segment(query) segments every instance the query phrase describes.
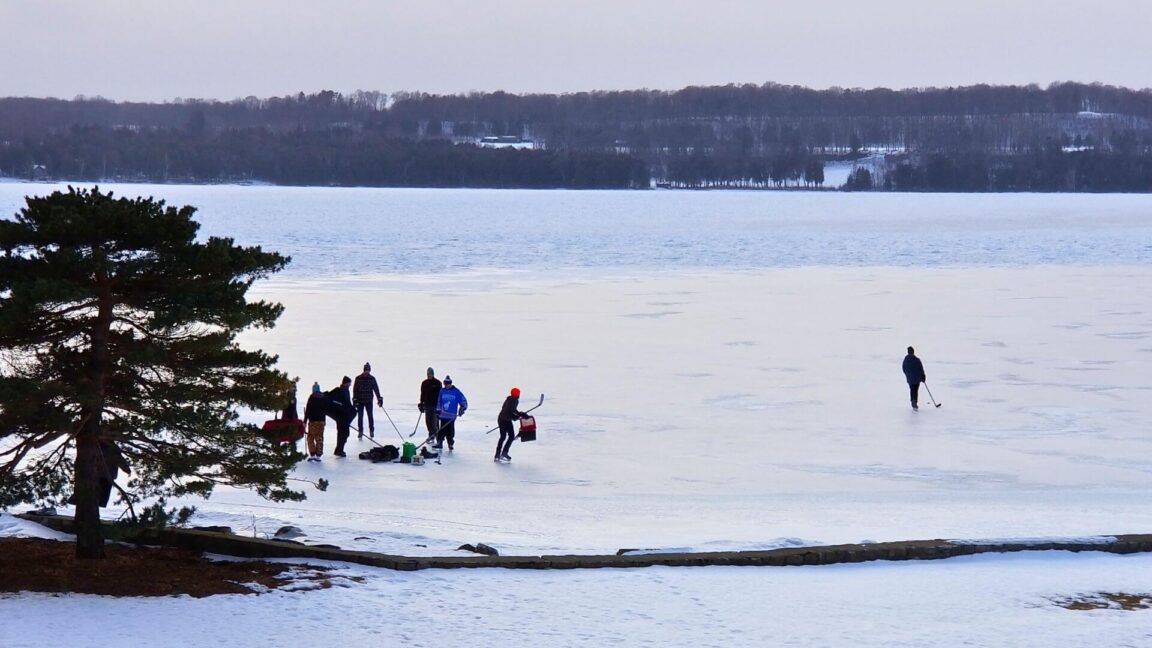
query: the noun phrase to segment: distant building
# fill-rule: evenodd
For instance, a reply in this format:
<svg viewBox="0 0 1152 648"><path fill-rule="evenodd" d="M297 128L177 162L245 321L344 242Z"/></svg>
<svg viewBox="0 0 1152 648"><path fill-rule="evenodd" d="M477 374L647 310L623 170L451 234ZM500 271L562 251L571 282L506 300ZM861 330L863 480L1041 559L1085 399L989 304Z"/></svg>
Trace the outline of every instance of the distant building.
<svg viewBox="0 0 1152 648"><path fill-rule="evenodd" d="M532 149L537 147L534 141L522 138L518 136L487 136L479 139L477 143L480 147L491 148L505 148Z"/></svg>

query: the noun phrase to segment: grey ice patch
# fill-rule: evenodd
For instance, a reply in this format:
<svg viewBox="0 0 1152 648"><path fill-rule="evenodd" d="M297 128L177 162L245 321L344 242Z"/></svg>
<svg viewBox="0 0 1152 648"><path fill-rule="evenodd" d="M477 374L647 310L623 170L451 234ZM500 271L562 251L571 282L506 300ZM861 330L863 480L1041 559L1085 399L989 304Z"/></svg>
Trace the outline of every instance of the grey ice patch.
<svg viewBox="0 0 1152 648"><path fill-rule="evenodd" d="M820 546L824 545L825 543L793 537L783 537L748 545L744 550L755 551L762 551L785 548Z"/></svg>
<svg viewBox="0 0 1152 648"><path fill-rule="evenodd" d="M674 375L687 378L704 378L713 376L713 374L705 372L687 372L685 373L678 373Z"/></svg>
<svg viewBox="0 0 1152 648"><path fill-rule="evenodd" d="M659 312L645 313L633 313L620 315L621 317L630 318L646 318L650 319L661 318L669 316L682 314L682 311L657 311Z"/></svg>
<svg viewBox="0 0 1152 648"><path fill-rule="evenodd" d="M563 479L561 480L524 480L524 483L549 486L548 485L590 486L593 483L589 480L577 479Z"/></svg>
<svg viewBox="0 0 1152 648"><path fill-rule="evenodd" d="M761 411L793 406L808 406L823 405L822 401L813 399L809 400L775 401L763 400L751 394L739 394L725 395L704 400L703 405L729 410L752 411Z"/></svg>
<svg viewBox="0 0 1152 648"><path fill-rule="evenodd" d="M1060 371L1079 372L1084 372L1103 371L1107 368L1098 366L1067 366L1065 367L1056 367L1056 369Z"/></svg>
<svg viewBox="0 0 1152 648"><path fill-rule="evenodd" d="M989 342L984 342L981 346L985 347L1000 348L1004 348L1008 345L1001 341L991 341Z"/></svg>
<svg viewBox="0 0 1152 648"><path fill-rule="evenodd" d="M975 485L986 484L1004 485L1009 484L1021 484L1016 476L1002 472L949 470L928 466L897 467L886 464L830 465L808 464L773 464L779 467L814 474L823 474L841 476L853 476L880 479L897 482L912 482L930 484L943 488L954 489L970 488Z"/></svg>
<svg viewBox="0 0 1152 648"><path fill-rule="evenodd" d="M757 346L758 342L750 340L739 340L737 341L730 341L724 343L725 346L736 347L748 347Z"/></svg>
<svg viewBox="0 0 1152 648"><path fill-rule="evenodd" d="M876 326L858 326L843 329L844 331L853 332L879 332L892 330L892 327Z"/></svg>
<svg viewBox="0 0 1152 648"><path fill-rule="evenodd" d="M1035 456L1054 457L1076 464L1126 470L1147 474L1152 474L1152 464L1138 459L1110 459L1091 455L1061 452L1050 450L1048 451L1028 453ZM1097 435L1100 439L1110 438ZM1090 484L1080 488L1090 488Z"/></svg>
<svg viewBox="0 0 1152 648"><path fill-rule="evenodd" d="M1102 337L1119 340L1143 340L1152 337L1152 333L1148 331L1123 331L1125 332L1105 333L1096 334Z"/></svg>
<svg viewBox="0 0 1152 648"><path fill-rule="evenodd" d="M558 364L554 365L550 365L549 368L554 369L587 369L590 367L588 365L576 364Z"/></svg>
<svg viewBox="0 0 1152 648"><path fill-rule="evenodd" d="M1117 538L1113 536L1076 536L1072 537L1035 537L1013 538L989 538L967 539L948 539L947 542L956 545L1014 544L1037 545L1073 543L1071 544L1111 544L1116 542Z"/></svg>
<svg viewBox="0 0 1152 648"><path fill-rule="evenodd" d="M1093 435L1103 432L1099 427L1084 424L1084 420L1091 420L1090 411L1085 409L1053 407L1043 407L1039 408L1019 408L1016 412L1030 417L1034 420L1031 424L1009 428L969 429L968 435L975 438L980 438L997 442L1007 439L1040 438Z"/></svg>
<svg viewBox="0 0 1152 648"><path fill-rule="evenodd" d="M727 482L719 480L712 480L696 479L673 476L672 481L695 484L720 485L727 483Z"/></svg>

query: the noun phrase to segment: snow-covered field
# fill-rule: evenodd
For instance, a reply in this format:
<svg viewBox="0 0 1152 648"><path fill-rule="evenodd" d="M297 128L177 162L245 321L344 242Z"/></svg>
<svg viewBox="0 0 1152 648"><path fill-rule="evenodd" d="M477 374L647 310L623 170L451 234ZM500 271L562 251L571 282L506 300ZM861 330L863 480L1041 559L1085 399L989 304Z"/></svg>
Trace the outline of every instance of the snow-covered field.
<svg viewBox="0 0 1152 648"><path fill-rule="evenodd" d="M277 591L256 596L130 599L82 595L22 594L0 598L0 644L8 648L135 646L408 646L419 647L528 646L979 646L983 647L1146 646L1152 638L1149 610L1068 610L1056 604L1077 593L1147 591L1152 575L1152 555L1040 553L976 556L929 562L874 563L818 567L758 568L711 567L535 572L499 569L396 572L333 563L341 576L365 578L365 582L305 593ZM12 518L0 516L0 530Z"/></svg>
<svg viewBox="0 0 1152 648"><path fill-rule="evenodd" d="M700 263L741 240L733 217L701 235L704 255L682 245L680 224L636 236L641 262L619 265L570 261L601 254L593 238L542 257L536 273L503 259L496 267L437 269L445 259L393 256L387 260L346 277L312 256L310 231L276 230L267 246L292 253L309 272L287 273L255 291L288 307L278 327L243 340L280 355L282 367L306 386L316 379L327 389L371 360L397 433L378 409L376 440L397 443L417 425L416 396L426 366L451 376L472 404L458 427L457 451L440 465L374 465L349 457L298 466L296 476L332 482L303 503L275 504L226 488L198 506L197 524L228 524L238 533L265 536L287 523L304 529L306 541L408 555L450 555L463 543L486 542L506 554L615 552L619 548L715 550L927 538L1059 537L1152 531L1152 443L1147 424L1152 415L1152 247L1138 197L1073 197L1065 203L1096 217L1082 222L1066 212L1049 228L1040 217L1061 202L1027 197L1002 201L1008 222L937 220L928 233L904 211L888 220L873 213L869 237L911 240L920 257L892 256L892 264L868 264L872 253L841 243L854 238L833 226L823 245L840 246L847 263L821 263L820 231L801 215L781 226L798 254L781 263ZM25 594L0 598L0 646L173 645L526 645L1135 646L1152 644L1152 611L1067 611L1053 601L1082 593L1152 591L1152 556L1077 555L1047 552L924 562L785 568L659 568L548 573L496 570L396 573L357 566L339 568L368 581L318 592L155 600ZM521 387L525 406L544 392L538 442L514 445L511 465L493 464L495 414L508 388ZM910 409L899 363L908 344L917 346L940 408ZM907 197L908 209L997 209L993 198L973 197L977 207L958 207L937 197ZM601 194L541 194L493 199L601 204ZM763 198L713 194L726 210ZM0 534L30 533L29 525L4 516ZM759 255L773 248L758 231L746 236ZM66 633L79 619L94 629L78 641ZM452 239L468 259L470 229ZM524 266L545 250L528 243ZM371 445L353 439L350 455ZM501 236L477 231L487 245ZM956 260L979 249L972 264Z"/></svg>

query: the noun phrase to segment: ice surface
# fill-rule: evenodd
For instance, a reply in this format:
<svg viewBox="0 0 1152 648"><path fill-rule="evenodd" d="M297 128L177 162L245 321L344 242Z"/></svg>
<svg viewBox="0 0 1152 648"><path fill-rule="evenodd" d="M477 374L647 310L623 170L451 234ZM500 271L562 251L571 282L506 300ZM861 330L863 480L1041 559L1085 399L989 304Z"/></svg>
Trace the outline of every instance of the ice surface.
<svg viewBox="0 0 1152 648"><path fill-rule="evenodd" d="M258 244L294 257L285 275L300 279L351 275L424 274L482 269L503 272L569 270L643 270L752 269L810 266L898 266L902 267L1127 264L1152 262L1152 194L922 194L743 191L539 191L143 185L104 185L121 196L153 195L175 205L194 204L205 235L229 236L244 244ZM0 216L16 212L27 193L43 194L62 186L26 183L0 185Z"/></svg>
<svg viewBox="0 0 1152 648"><path fill-rule="evenodd" d="M743 549L907 539L1090 538L1151 529L1152 307L1148 196L864 196L848 201L841 194L341 191L162 187L156 193L204 207L205 229L293 254L297 269L256 287L255 294L288 307L278 327L241 340L279 355L282 369L329 388L370 360L398 433L378 410L376 440L397 445L419 424L415 403L425 366L452 376L472 404L459 426L457 450L440 465L374 465L351 458L298 466L296 477L332 482L302 503L276 504L227 488L199 505L198 524L227 524L240 534L266 536L287 523L302 528L305 541L409 555L452 555L462 543L484 542L507 554ZM1071 612L1052 599L1097 591L1148 592L1152 557L1044 554L984 556L933 563L791 568L654 569L560 573L491 570L405 574L342 566L368 583L313 593L143 601L25 595L1 599L0 646L43 646L77 618L134 646L180 635L202 644L377 645L384 637L408 645L978 645L1141 645L1149 640L1147 612ZM495 414L509 387L516 385L529 403L545 392L538 442L514 444L512 465L493 464ZM919 349L939 408L910 409L899 364L909 343ZM371 444L353 439L350 456Z"/></svg>

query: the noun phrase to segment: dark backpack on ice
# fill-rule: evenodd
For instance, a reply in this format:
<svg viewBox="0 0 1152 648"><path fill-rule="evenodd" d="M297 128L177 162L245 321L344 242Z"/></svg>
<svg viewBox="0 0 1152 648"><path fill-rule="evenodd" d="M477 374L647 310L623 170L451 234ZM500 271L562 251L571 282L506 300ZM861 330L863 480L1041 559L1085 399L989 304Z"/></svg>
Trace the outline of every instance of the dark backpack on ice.
<svg viewBox="0 0 1152 648"><path fill-rule="evenodd" d="M360 453L359 458L372 461L373 463L386 462L391 462L399 457L399 450L396 446L390 445L373 447L366 452Z"/></svg>

